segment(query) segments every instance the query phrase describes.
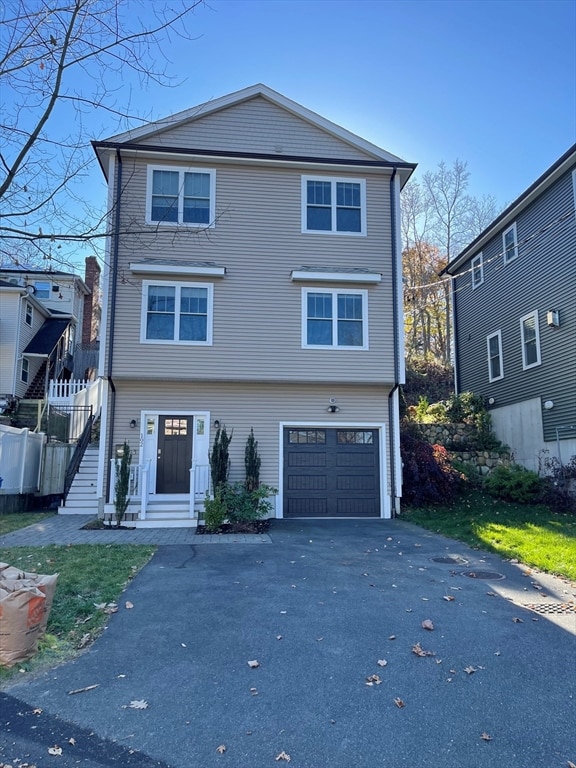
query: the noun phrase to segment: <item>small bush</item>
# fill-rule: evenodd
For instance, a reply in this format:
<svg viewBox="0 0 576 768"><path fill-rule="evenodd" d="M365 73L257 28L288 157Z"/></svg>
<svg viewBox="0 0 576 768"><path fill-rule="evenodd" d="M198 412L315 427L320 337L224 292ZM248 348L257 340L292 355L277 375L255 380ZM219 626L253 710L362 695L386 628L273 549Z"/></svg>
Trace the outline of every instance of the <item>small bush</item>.
<svg viewBox="0 0 576 768"><path fill-rule="evenodd" d="M444 447L439 445L432 445L421 439L414 433L406 429L401 436L401 454L403 465L403 499L407 504L417 506L427 503L444 503L450 501L458 491L460 484L460 474L451 466L448 453Z"/></svg>
<svg viewBox="0 0 576 768"><path fill-rule="evenodd" d="M542 500L544 487L544 483L537 473L527 469L520 465L514 464L510 466L499 466L484 481L484 489L491 495L508 501L520 503L536 503Z"/></svg>
<svg viewBox="0 0 576 768"><path fill-rule="evenodd" d="M572 456L569 462L563 466L556 457L547 457L540 461L540 470L544 473L543 482L544 486L543 501L554 513L576 513L576 456Z"/></svg>
<svg viewBox="0 0 576 768"><path fill-rule="evenodd" d="M257 520L267 516L272 510L272 503L268 497L277 493L276 489L261 483L257 488L251 491L246 490L245 483L233 483L224 487L224 496L228 520L232 523L243 523Z"/></svg>
<svg viewBox="0 0 576 768"><path fill-rule="evenodd" d="M207 493L204 503L204 519L206 527L209 531L217 531L227 518L228 513L226 503L224 499L224 488L221 484L216 490L212 500Z"/></svg>

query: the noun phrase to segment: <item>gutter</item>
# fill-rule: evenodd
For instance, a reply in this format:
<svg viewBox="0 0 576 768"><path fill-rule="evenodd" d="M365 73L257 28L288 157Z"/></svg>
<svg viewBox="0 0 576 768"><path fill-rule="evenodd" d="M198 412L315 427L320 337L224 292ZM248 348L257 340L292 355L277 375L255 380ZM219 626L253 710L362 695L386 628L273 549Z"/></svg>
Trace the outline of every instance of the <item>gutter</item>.
<svg viewBox="0 0 576 768"><path fill-rule="evenodd" d="M113 365L113 354L115 323L115 309L117 289L119 252L120 212L122 173L122 160L120 151L117 147L116 152L117 165L115 206L114 227L115 228L112 264L112 281L110 297L110 314L108 348L105 376L111 391L109 418L108 451L108 458L113 457L113 436L116 396L116 390L112 375ZM107 471L107 478L105 499L109 499L111 476Z"/></svg>

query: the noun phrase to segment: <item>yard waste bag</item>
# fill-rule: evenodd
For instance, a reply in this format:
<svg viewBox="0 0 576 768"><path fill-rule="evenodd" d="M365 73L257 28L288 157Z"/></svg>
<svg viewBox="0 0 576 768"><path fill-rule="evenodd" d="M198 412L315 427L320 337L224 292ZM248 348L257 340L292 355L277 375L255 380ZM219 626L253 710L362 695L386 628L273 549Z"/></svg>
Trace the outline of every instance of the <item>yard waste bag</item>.
<svg viewBox="0 0 576 768"><path fill-rule="evenodd" d="M37 652L39 640L45 632L49 614L53 599L58 575L45 575L22 571L0 562L0 666L10 667L31 657Z"/></svg>

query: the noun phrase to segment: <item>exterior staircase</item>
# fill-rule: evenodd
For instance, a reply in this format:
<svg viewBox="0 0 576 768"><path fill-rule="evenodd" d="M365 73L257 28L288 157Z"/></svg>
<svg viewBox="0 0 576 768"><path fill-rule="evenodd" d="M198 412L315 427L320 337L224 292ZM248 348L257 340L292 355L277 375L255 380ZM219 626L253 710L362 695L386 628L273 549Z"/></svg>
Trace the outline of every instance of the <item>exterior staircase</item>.
<svg viewBox="0 0 576 768"><path fill-rule="evenodd" d="M97 490L98 456L99 451L98 446L89 445L86 449L78 471L74 478L64 505L59 508L58 514L82 514L95 516L98 512Z"/></svg>
<svg viewBox="0 0 576 768"><path fill-rule="evenodd" d="M143 528L173 528L196 527L198 523L198 518L190 518L190 507L188 499L175 499L168 501L157 501L152 497L148 501L145 521L139 519L139 505L130 505L123 520L122 524L130 527ZM104 522L115 524L115 515L113 505L106 505L104 516Z"/></svg>

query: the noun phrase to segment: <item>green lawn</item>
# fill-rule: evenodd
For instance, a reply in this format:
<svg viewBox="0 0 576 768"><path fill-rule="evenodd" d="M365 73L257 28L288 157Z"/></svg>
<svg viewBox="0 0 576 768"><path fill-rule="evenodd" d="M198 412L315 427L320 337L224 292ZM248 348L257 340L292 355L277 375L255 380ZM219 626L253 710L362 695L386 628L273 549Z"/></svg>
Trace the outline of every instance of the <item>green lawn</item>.
<svg viewBox="0 0 576 768"><path fill-rule="evenodd" d="M118 602L119 610L126 610L120 598L123 589L150 558L155 550L153 546L119 545L86 545L65 546L55 545L40 547L0 547L0 561L8 563L26 571L47 574L59 573L54 601L49 618L47 632L40 645L40 651L34 658L10 669L0 668L0 685L10 679L21 670L36 671L70 657L87 645L99 634L109 617L98 605Z"/></svg>
<svg viewBox="0 0 576 768"><path fill-rule="evenodd" d="M482 549L495 552L507 558L516 558L526 564L554 574L562 575L576 581L576 516L552 513L547 507L536 505L524 505L505 502L475 491L463 493L452 505L403 510L402 519Z"/></svg>

